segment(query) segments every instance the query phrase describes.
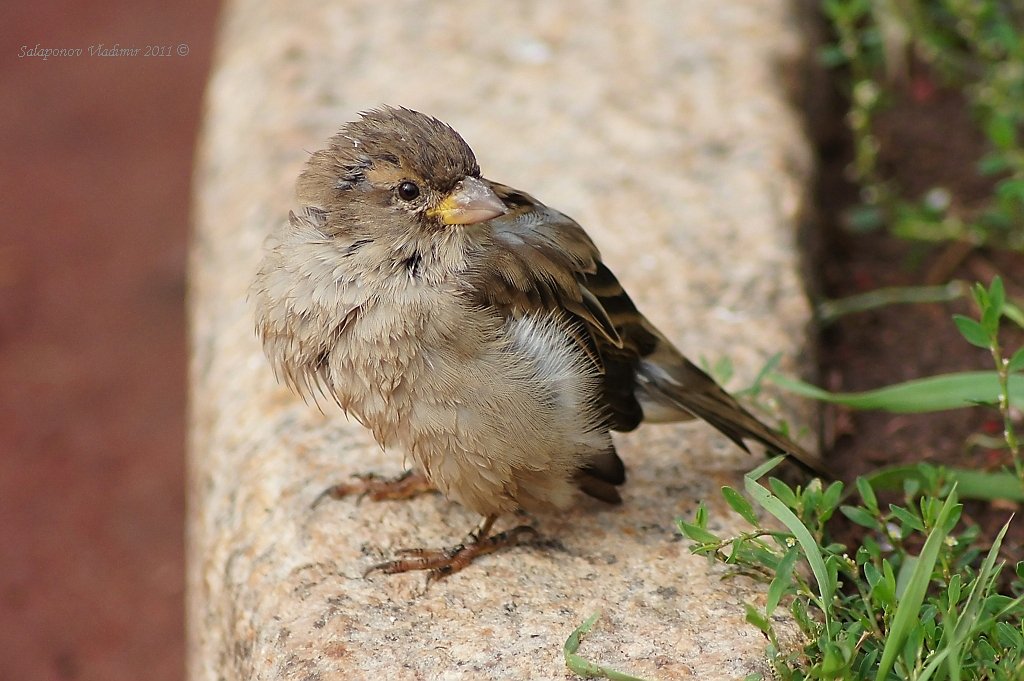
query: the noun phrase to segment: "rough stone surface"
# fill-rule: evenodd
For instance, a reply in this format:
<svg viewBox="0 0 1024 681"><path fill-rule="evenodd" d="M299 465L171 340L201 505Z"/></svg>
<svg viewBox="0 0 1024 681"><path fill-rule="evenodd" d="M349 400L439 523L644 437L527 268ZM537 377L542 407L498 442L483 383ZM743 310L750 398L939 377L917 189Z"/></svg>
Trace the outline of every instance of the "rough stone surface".
<svg viewBox="0 0 1024 681"><path fill-rule="evenodd" d="M756 0L741 3L651 2L394 3L238 0L226 10L196 180L196 226L191 269L192 365L188 604L191 679L397 679L566 678L561 644L576 625L596 609L605 613L581 648L588 658L648 678L734 679L766 670L762 636L743 621L742 602L762 602L764 587L743 579L723 580L724 571L689 553L672 522L706 499L720 528L739 527L718 501L719 485L740 485L740 475L756 462L704 426L647 426L616 439L630 474L621 508L582 500L571 513L534 519L548 545L518 548L480 560L468 569L425 590L423 574L361 577L362 570L399 547L448 545L461 538L478 518L437 496L377 504L343 500L310 507L323 488L358 471L399 472L401 452L380 452L367 432L333 411L322 414L277 385L257 343L246 295L266 235L292 206L292 184L308 153L360 110L387 103L419 109L449 122L468 139L488 177L522 188L581 221L639 305L691 358L732 359L740 387L776 352L784 352L791 369L805 353L809 308L802 290L795 239L812 162L788 89L805 62L804 18L795 2ZM797 423L809 423L807 408L787 412Z"/></svg>

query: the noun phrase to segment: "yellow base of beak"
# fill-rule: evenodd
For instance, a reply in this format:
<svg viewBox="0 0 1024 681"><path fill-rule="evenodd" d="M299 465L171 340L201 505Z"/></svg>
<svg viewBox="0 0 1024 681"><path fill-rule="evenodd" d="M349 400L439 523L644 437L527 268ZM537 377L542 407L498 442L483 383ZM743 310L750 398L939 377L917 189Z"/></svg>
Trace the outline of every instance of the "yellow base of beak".
<svg viewBox="0 0 1024 681"><path fill-rule="evenodd" d="M475 177L465 177L455 188L438 206L427 210L427 215L439 218L445 225L463 225L474 224L492 219L507 212L507 208L485 182Z"/></svg>

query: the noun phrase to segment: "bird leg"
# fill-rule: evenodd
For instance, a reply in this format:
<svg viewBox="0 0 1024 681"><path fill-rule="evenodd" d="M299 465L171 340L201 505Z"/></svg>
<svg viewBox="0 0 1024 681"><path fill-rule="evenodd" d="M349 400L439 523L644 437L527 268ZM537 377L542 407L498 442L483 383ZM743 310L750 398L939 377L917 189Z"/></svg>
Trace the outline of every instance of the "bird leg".
<svg viewBox="0 0 1024 681"><path fill-rule="evenodd" d="M491 535L491 529L498 516L493 514L484 517L463 542L455 546L436 549L417 548L396 550L397 558L374 565L365 571L364 576L376 571L391 574L421 570L429 570L428 583L438 580L459 571L467 566L477 557L492 553L503 548L517 545L537 536L536 529L527 525L522 525ZM389 478L370 473L355 475L356 481L336 484L322 492L313 503L314 508L327 498L338 499L355 494L361 499L367 497L375 501L408 499L423 493L437 491L422 473L414 470L408 470L397 476Z"/></svg>
<svg viewBox="0 0 1024 681"><path fill-rule="evenodd" d="M429 570L428 583L444 578L466 567L477 557L491 553L503 548L517 545L537 536L537 532L532 526L522 525L490 536L490 531L497 517L496 513L485 517L463 542L453 547L434 549L417 548L409 549L401 549L395 552L400 557L371 566L365 573L363 577L375 571L391 574L420 570Z"/></svg>
<svg viewBox="0 0 1024 681"><path fill-rule="evenodd" d="M353 476L356 480L352 482L340 483L328 488L318 496L313 504L314 508L327 498L338 499L355 494L359 495L359 499L367 497L374 501L393 500L402 500L411 498L424 493L437 491L421 472L409 469L394 477L384 477L373 473L359 474Z"/></svg>

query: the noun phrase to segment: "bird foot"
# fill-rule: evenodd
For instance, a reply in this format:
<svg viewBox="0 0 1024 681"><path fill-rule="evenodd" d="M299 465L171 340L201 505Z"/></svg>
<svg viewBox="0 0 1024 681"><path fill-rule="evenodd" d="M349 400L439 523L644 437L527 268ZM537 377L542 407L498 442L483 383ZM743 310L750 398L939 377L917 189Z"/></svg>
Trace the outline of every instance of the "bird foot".
<svg viewBox="0 0 1024 681"><path fill-rule="evenodd" d="M367 497L374 501L393 500L403 500L436 490L422 473L412 470L408 470L395 477L386 477L371 473L353 475L356 481L336 484L323 491L313 503L314 508L327 498L336 499L358 494L358 501Z"/></svg>
<svg viewBox="0 0 1024 681"><path fill-rule="evenodd" d="M492 553L503 548L518 545L538 536L537 530L527 525L522 525L490 536L483 533L472 532L465 542L452 547L436 549L417 548L396 550L397 558L373 565L364 572L364 577L375 571L391 574L422 570L428 570L428 584L454 574L469 565L477 557Z"/></svg>

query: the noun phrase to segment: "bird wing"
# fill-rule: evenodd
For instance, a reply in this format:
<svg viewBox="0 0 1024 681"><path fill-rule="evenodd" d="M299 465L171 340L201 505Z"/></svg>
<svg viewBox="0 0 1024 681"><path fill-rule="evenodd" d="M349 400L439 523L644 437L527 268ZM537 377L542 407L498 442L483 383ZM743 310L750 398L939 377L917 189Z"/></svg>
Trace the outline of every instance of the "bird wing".
<svg viewBox="0 0 1024 681"><path fill-rule="evenodd" d="M480 303L516 316L543 310L564 313L577 322L574 340L595 362L601 374L603 397L611 429L625 431L635 429L646 416L649 421L680 421L700 417L746 450L745 439L756 439L771 450L788 453L810 470L825 471L822 460L760 422L703 371L691 362L642 315L611 271L602 263L599 251L579 224L522 192L500 184L488 183L509 209L509 213L490 222L495 247L487 249L492 258L482 266L490 276L473 287Z"/></svg>
<svg viewBox="0 0 1024 681"><path fill-rule="evenodd" d="M563 315L571 323L567 326L574 342L592 361L600 374L605 412L611 429L632 431L642 419L643 414L635 394L635 376L640 357L637 334L618 311L635 310L610 271L601 263L599 251L582 228L570 218L546 206L527 194L497 183L488 183L510 210L506 215L490 221L492 243L485 249L486 257L468 278L475 301L512 317L542 312ZM619 291L623 299L604 297L612 289Z"/></svg>

